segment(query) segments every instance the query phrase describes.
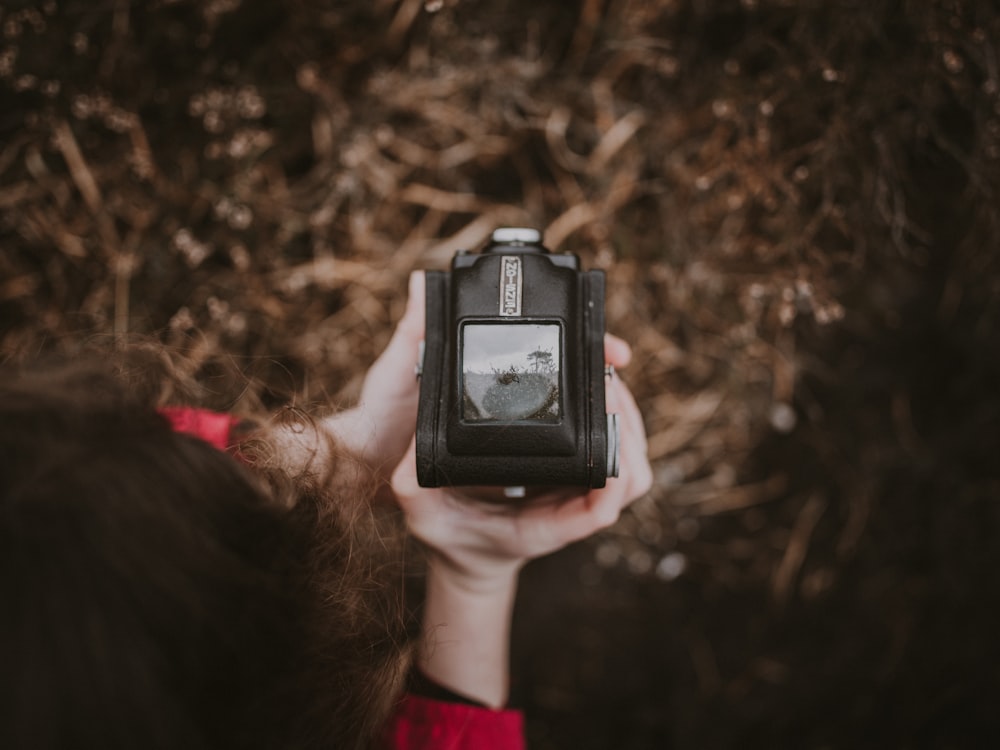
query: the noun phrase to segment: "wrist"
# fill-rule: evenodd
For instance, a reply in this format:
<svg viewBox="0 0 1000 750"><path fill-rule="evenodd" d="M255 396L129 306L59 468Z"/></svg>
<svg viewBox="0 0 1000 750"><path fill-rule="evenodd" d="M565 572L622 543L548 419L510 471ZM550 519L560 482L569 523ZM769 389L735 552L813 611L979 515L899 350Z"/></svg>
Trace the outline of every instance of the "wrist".
<svg viewBox="0 0 1000 750"><path fill-rule="evenodd" d="M509 649L510 625L517 585L517 569L491 570L488 574L461 570L435 554L429 562L426 599L423 617L423 637L418 656L418 664L428 678L454 692L494 709L502 708L506 703L509 689Z"/></svg>
<svg viewBox="0 0 1000 750"><path fill-rule="evenodd" d="M428 576L441 581L445 585L475 595L494 595L516 590L518 576L523 565L522 561L492 561L465 560L431 549L428 553Z"/></svg>

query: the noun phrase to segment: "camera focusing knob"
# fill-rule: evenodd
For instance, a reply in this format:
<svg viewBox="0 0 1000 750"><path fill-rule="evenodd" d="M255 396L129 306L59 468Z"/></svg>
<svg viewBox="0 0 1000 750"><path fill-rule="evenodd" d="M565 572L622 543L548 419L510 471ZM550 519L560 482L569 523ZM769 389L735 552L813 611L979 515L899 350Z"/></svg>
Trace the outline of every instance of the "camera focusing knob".
<svg viewBox="0 0 1000 750"><path fill-rule="evenodd" d="M537 229L524 227L504 227L496 229L492 234L491 239L493 245L512 245L525 246L540 245L542 240L541 232Z"/></svg>
<svg viewBox="0 0 1000 750"><path fill-rule="evenodd" d="M620 422L618 413L611 413L607 415L607 444L608 448L607 463L607 477L618 477L620 465Z"/></svg>

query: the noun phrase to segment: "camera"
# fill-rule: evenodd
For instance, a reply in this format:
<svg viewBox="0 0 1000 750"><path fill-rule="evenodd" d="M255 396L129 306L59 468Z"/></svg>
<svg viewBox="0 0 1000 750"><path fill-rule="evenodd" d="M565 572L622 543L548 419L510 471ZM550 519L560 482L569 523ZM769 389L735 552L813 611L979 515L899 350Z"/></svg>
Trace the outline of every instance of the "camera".
<svg viewBox="0 0 1000 750"><path fill-rule="evenodd" d="M582 271L576 254L549 252L535 228L498 228L481 252L458 251L448 271L426 271L426 332L418 372L420 387L416 432L417 478L422 487L479 485L509 487L508 497L518 496L518 489L534 486L604 487L607 478L619 475L619 415L605 413L605 377L614 375L604 362L605 278L603 270Z"/></svg>

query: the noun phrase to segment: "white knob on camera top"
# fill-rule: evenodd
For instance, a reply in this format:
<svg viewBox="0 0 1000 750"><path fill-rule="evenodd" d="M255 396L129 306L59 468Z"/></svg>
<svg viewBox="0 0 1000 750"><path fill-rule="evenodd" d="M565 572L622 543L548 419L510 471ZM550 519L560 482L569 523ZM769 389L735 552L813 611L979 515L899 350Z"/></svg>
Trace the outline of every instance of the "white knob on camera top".
<svg viewBox="0 0 1000 750"><path fill-rule="evenodd" d="M541 232L535 228L517 227L506 227L496 229L493 233L491 238L493 243L500 244L512 244L523 245L540 244L542 239Z"/></svg>

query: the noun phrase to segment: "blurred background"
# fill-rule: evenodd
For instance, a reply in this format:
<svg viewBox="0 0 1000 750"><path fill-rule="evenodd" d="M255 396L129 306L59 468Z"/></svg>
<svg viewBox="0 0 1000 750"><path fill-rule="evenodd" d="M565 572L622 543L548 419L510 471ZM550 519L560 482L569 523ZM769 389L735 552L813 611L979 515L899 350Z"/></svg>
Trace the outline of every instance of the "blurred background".
<svg viewBox="0 0 1000 750"><path fill-rule="evenodd" d="M414 268L444 268L457 248L477 248L499 224L538 226L550 246L607 271L609 329L632 341L636 360L623 374L644 411L657 483L610 531L529 567L518 604L513 669L532 748L993 747L1000 724L1000 576L1000 265L996 254L1000 219L1000 8L985 0L822 2L818 0L578 0L544 3L515 0L5 0L0 8L0 357L15 360L105 337L153 336L201 361L228 355L252 374L266 404L349 404L403 309L407 275Z"/></svg>

